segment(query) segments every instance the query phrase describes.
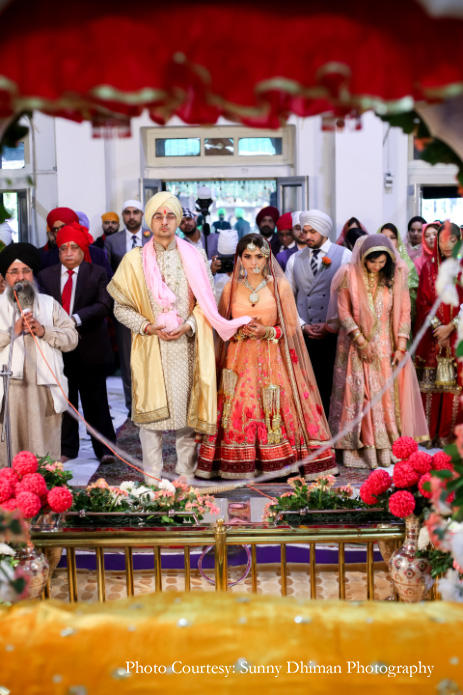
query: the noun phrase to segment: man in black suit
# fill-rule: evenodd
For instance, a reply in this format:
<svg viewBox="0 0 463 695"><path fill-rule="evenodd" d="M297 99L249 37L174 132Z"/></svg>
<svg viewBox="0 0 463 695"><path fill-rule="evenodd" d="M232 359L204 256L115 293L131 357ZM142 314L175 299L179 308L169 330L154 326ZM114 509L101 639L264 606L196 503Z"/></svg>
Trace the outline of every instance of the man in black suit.
<svg viewBox="0 0 463 695"><path fill-rule="evenodd" d="M144 246L152 237L152 231L143 230L142 224L143 216L143 207L139 201L134 199L123 202L122 216L125 227L122 231L112 234L105 239L104 247L109 257L112 271L116 271L124 255L133 248ZM114 318L114 323L120 363L121 372L125 401L130 417L131 413L131 373L130 366L131 344L131 331Z"/></svg>
<svg viewBox="0 0 463 695"><path fill-rule="evenodd" d="M89 251L90 236L87 229L76 222L61 228L57 235L60 263L43 270L38 274L38 282L43 292L55 298L73 319L79 334L78 348L64 356L64 371L69 383L69 400L77 409L79 394L86 421L109 440L115 442L116 437L109 410L104 366L112 361L112 350L105 318L112 312L112 301L106 289L108 282L106 271L99 266L91 263ZM64 460L77 457L79 449L79 423L66 412L63 418L61 441L61 450ZM96 457L104 464L114 460L110 450L92 436L92 444Z"/></svg>

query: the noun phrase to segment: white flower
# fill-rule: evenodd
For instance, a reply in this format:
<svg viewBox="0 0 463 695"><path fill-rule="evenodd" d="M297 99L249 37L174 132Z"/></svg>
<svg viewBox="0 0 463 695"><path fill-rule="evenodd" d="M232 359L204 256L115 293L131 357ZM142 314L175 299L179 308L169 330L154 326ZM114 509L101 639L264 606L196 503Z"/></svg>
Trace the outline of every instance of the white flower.
<svg viewBox="0 0 463 695"><path fill-rule="evenodd" d="M436 286L436 290L442 302L455 307L459 307L458 293L455 285L456 279L460 270L460 264L458 260L453 258L449 258L440 266Z"/></svg>
<svg viewBox="0 0 463 695"><path fill-rule="evenodd" d="M155 501L155 493L152 489L144 485L140 485L132 490L131 494L138 498L141 501Z"/></svg>
<svg viewBox="0 0 463 695"><path fill-rule="evenodd" d="M418 548L419 550L423 550L427 548L427 547L431 542L428 530L426 526L422 526L422 527L419 534L418 541Z"/></svg>
<svg viewBox="0 0 463 695"><path fill-rule="evenodd" d="M113 501L115 506L117 506L121 505L121 503L127 499L125 496L118 493L111 493L111 497Z"/></svg>
<svg viewBox="0 0 463 695"><path fill-rule="evenodd" d="M440 581L438 587L444 601L448 601L463 602L463 581L459 580L459 575L456 570L450 569L447 573Z"/></svg>
<svg viewBox="0 0 463 695"><path fill-rule="evenodd" d="M14 556L16 551L7 544L6 543L0 542L0 555L9 555Z"/></svg>
<svg viewBox="0 0 463 695"><path fill-rule="evenodd" d="M459 532L452 533L450 541L452 557L455 560L459 567L463 567L463 531L457 531Z"/></svg>
<svg viewBox="0 0 463 695"><path fill-rule="evenodd" d="M123 481L119 486L119 488L128 492L133 492L133 490L135 486L135 482L133 481Z"/></svg>
<svg viewBox="0 0 463 695"><path fill-rule="evenodd" d="M0 601L12 603L18 599L18 594L11 585L11 582L15 580L15 571L9 562L3 561L0 564Z"/></svg>
<svg viewBox="0 0 463 695"><path fill-rule="evenodd" d="M166 479L162 479L158 486L159 490L166 490L175 494L176 490L175 486L168 480Z"/></svg>

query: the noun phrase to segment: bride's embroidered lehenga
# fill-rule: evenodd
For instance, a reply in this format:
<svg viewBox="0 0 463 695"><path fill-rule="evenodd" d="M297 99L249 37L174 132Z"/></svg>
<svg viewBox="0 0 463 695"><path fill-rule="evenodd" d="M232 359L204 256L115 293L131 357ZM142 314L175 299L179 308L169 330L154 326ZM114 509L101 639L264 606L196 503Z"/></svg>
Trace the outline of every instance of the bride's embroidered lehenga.
<svg viewBox="0 0 463 695"><path fill-rule="evenodd" d="M237 257L233 278L224 288L218 311L227 318L251 315L266 326L276 326L281 329L282 337L278 340L242 337L242 331L237 332L232 340L219 346L219 365L218 426L216 435L203 437L196 476L207 478L250 479L261 473L275 472L314 453L322 444L331 438L309 357L306 351L300 327L292 289L276 262L272 257L267 284L259 293L259 301L254 304L250 303L250 292L239 278L240 261ZM316 479L320 474L337 474L333 451L329 448L309 463L301 466L303 474L307 479Z"/></svg>
<svg viewBox="0 0 463 695"><path fill-rule="evenodd" d="M382 389L393 373L391 360L400 337L408 339L410 332L410 303L407 268L384 235L371 235L358 240L350 263L341 268L333 280L332 303L336 302L339 330L330 413L330 426L333 436L347 428L345 435L334 445L343 451L344 466L355 468L373 468L390 465L392 443L401 435L413 437L417 441L425 441L429 439L415 371L409 357L398 377L368 413L355 426L351 425L360 415L365 407ZM367 254L377 250L393 255L396 264L393 286L389 287L380 279L375 294L371 291L364 261ZM362 360L353 337L360 332L366 337L375 351L372 363ZM329 314L336 314L330 303Z"/></svg>

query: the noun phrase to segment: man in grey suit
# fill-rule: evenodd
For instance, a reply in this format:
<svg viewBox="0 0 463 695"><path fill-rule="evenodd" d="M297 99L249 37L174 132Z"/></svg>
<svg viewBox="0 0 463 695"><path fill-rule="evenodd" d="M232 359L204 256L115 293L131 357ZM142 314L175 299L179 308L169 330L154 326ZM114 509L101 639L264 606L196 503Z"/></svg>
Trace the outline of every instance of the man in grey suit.
<svg viewBox="0 0 463 695"><path fill-rule="evenodd" d="M122 215L125 228L121 231L113 234L105 239L104 247L107 252L113 272L115 272L125 253L136 247L144 246L152 237L152 232L142 229L143 208L140 202L134 199L125 201L123 206ZM131 332L127 327L120 323L114 318L116 337L119 353L120 364L126 407L131 415L131 377L130 364L131 342Z"/></svg>
<svg viewBox="0 0 463 695"><path fill-rule="evenodd" d="M330 241L328 236L333 224L329 216L319 210L313 209L300 214L300 224L307 238L307 248L294 255L293 274L297 308L306 345L312 364L326 416L328 420L337 342L337 335L327 331L325 325L330 297L330 288L333 277L341 265L349 262L351 255L349 250Z"/></svg>

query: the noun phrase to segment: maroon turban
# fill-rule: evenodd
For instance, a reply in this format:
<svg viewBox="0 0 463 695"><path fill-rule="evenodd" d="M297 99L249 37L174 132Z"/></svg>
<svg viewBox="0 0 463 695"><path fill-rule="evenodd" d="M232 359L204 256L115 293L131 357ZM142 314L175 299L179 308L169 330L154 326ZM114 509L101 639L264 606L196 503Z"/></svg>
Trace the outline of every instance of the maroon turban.
<svg viewBox="0 0 463 695"><path fill-rule="evenodd" d="M71 209L66 207L54 208L56 209L51 210L47 216L47 226L51 231L56 221L60 221L67 225L71 224L74 222L79 223L79 219L76 213Z"/></svg>
<svg viewBox="0 0 463 695"><path fill-rule="evenodd" d="M292 214L288 212L280 216L277 222L277 230L279 231L288 230L292 230Z"/></svg>
<svg viewBox="0 0 463 695"><path fill-rule="evenodd" d="M64 244L73 241L79 246L84 253L84 260L90 263L92 262L89 251L89 245L94 241L87 228L81 225L77 222L73 222L72 224L66 225L60 229L57 235L56 242L59 249Z"/></svg>
<svg viewBox="0 0 463 695"><path fill-rule="evenodd" d="M280 214L277 208L273 206L269 206L260 210L256 218L256 223L258 227L264 217L269 216L273 219L276 225ZM289 228L292 228L292 224L291 224Z"/></svg>

